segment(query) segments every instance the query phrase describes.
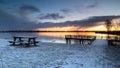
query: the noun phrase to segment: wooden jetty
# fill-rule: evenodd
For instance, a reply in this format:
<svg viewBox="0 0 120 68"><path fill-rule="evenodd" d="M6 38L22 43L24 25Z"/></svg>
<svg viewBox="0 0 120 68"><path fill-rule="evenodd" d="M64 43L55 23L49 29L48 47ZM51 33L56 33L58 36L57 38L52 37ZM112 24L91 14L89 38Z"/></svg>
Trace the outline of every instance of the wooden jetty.
<svg viewBox="0 0 120 68"><path fill-rule="evenodd" d="M108 45L120 45L120 40L118 39L109 39L108 41Z"/></svg>
<svg viewBox="0 0 120 68"><path fill-rule="evenodd" d="M115 38L110 39L112 38L107 39L108 41L108 45L115 45L113 46L118 45L120 45L120 37L119 36L115 36Z"/></svg>
<svg viewBox="0 0 120 68"><path fill-rule="evenodd" d="M87 43L90 44L96 39L96 36L89 36L77 35L65 35L65 39L67 44L71 44L72 41L74 41L79 44L85 44L85 42L89 42Z"/></svg>

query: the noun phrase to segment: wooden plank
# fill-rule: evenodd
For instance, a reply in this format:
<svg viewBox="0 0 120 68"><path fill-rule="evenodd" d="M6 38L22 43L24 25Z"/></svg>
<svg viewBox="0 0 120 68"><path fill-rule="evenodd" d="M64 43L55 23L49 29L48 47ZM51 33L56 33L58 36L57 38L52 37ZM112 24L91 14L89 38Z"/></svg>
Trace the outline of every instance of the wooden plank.
<svg viewBox="0 0 120 68"><path fill-rule="evenodd" d="M91 44L96 38L95 36L87 36L75 35L65 35L66 43L69 44L71 43L71 40L78 40L80 44L84 44L84 42L89 41L90 41Z"/></svg>

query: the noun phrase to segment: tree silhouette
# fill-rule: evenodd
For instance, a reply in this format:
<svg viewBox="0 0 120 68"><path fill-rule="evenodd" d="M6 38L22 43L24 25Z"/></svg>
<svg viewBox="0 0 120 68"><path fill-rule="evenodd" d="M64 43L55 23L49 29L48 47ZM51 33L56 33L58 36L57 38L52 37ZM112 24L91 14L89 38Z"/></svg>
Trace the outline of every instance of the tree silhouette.
<svg viewBox="0 0 120 68"><path fill-rule="evenodd" d="M114 20L113 23L113 28L116 30L120 30L119 26L120 28L120 20Z"/></svg>
<svg viewBox="0 0 120 68"><path fill-rule="evenodd" d="M105 25L107 29L107 39L109 39L110 38L109 33L110 30L111 32L112 24L111 20L107 19L105 22Z"/></svg>
<svg viewBox="0 0 120 68"><path fill-rule="evenodd" d="M105 26L106 26L108 32L111 31L112 25L112 24L111 20L107 19L105 22Z"/></svg>

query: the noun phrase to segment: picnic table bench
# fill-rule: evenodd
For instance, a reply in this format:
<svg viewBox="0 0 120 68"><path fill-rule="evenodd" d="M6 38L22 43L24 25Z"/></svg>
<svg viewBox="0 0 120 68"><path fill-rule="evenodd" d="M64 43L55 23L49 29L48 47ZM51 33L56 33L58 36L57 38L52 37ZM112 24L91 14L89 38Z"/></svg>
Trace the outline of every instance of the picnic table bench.
<svg viewBox="0 0 120 68"><path fill-rule="evenodd" d="M37 37L24 36L14 36L12 41L10 41L8 42L13 44L11 45L19 45L24 46L25 45L27 47L31 45L37 46L35 45L40 42L36 41L36 39Z"/></svg>

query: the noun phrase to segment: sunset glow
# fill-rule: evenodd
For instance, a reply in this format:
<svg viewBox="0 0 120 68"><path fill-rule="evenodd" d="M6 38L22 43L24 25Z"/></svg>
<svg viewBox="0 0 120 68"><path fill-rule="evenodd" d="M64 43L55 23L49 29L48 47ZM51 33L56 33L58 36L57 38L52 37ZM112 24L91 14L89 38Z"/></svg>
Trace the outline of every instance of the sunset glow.
<svg viewBox="0 0 120 68"><path fill-rule="evenodd" d="M68 27L52 27L48 28L50 27L46 28L39 28L36 30L47 31L76 31L80 29L80 27L70 26L66 26Z"/></svg>
<svg viewBox="0 0 120 68"><path fill-rule="evenodd" d="M35 30L48 31L87 31L85 30L90 31L106 31L106 29L104 25L101 25L92 27L82 28L73 26L61 27L52 27L48 28L50 27L46 28L39 28Z"/></svg>
<svg viewBox="0 0 120 68"><path fill-rule="evenodd" d="M104 25L100 25L98 26L90 27L85 30L96 31L106 31L106 29Z"/></svg>

